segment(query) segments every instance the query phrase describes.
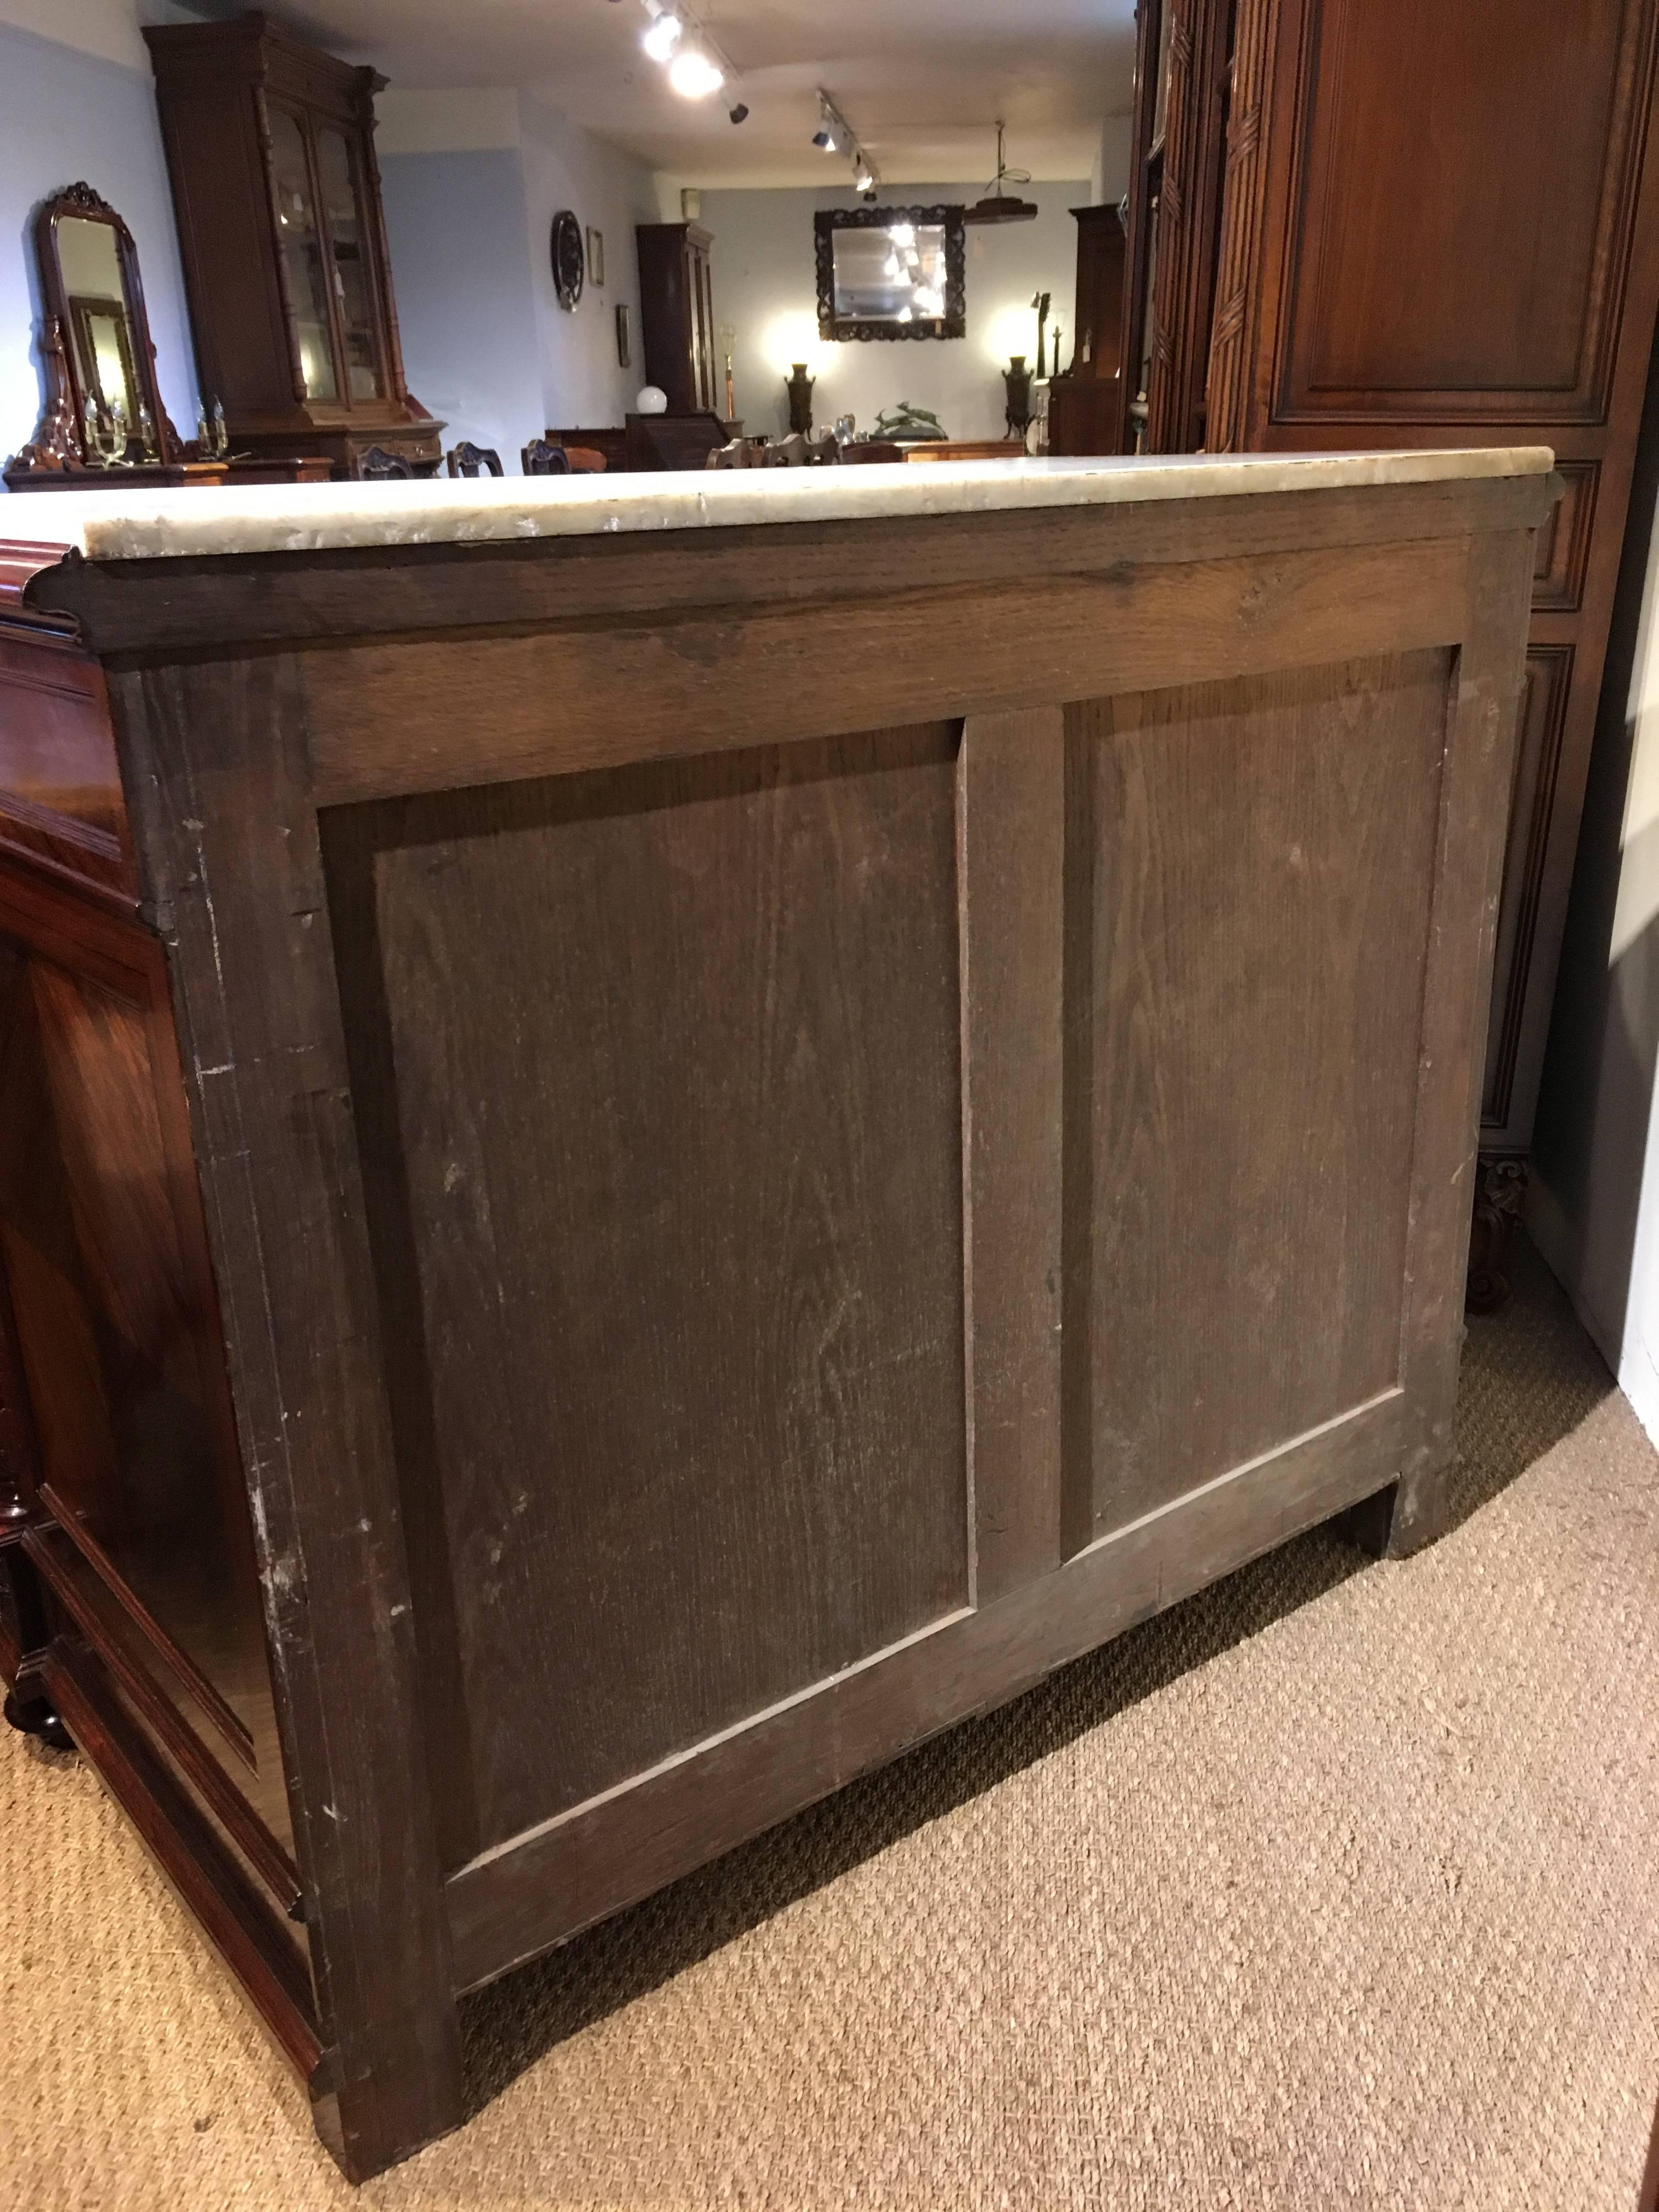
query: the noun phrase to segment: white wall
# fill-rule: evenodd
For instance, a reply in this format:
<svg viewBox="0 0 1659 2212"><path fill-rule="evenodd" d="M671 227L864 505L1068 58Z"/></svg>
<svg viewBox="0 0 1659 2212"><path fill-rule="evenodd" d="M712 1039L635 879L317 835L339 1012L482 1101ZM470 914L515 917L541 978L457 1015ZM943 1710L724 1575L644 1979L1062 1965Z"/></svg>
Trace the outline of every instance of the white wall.
<svg viewBox="0 0 1659 2212"><path fill-rule="evenodd" d="M1655 528L1656 489L1659 489L1659 359L1656 362L1644 428L1534 1141L1528 1225L1651 1435L1659 1437L1659 531Z"/></svg>
<svg viewBox="0 0 1659 2212"><path fill-rule="evenodd" d="M817 337L813 213L819 208L857 208L852 190L707 191L702 195L701 221L713 235L712 276L716 321L733 329L737 410L750 434L774 434L788 427L783 382L793 362L805 359L818 380L813 402L815 423L823 427L849 411L868 429L885 406L906 398L933 410L953 439L988 439L1004 435L1006 395L1000 372L1016 350L1036 359L1036 323L1030 302L1036 291L1049 290L1070 360L1076 286L1076 227L1068 210L1090 200L1090 185L1083 180L1019 187L1042 210L1033 222L969 229L968 235L966 339L827 344ZM903 204L969 204L982 195L983 183L904 186Z"/></svg>
<svg viewBox="0 0 1659 2212"><path fill-rule="evenodd" d="M642 165L527 94L522 101L524 183L543 398L543 426L602 427L620 424L645 380L640 336L640 292L635 226L659 219L654 178ZM550 234L554 215L567 207L604 237L605 283L599 287L590 274L578 307L572 313L559 306L551 273ZM627 304L632 325L631 367L623 370L617 358L615 308Z"/></svg>
<svg viewBox="0 0 1659 2212"><path fill-rule="evenodd" d="M150 72L135 0L0 0L0 462L32 438L45 393L38 349L41 312L32 218L40 201L83 179L121 214L135 237L164 404L181 437L195 434L196 375L175 226ZM179 20L182 12L153 2L142 9L143 21Z"/></svg>
<svg viewBox="0 0 1659 2212"><path fill-rule="evenodd" d="M446 448L465 440L498 452L508 473L517 471L521 447L544 428L521 161L517 149L477 148L463 151L379 152L384 207L406 378L410 393L442 422Z"/></svg>
<svg viewBox="0 0 1659 2212"><path fill-rule="evenodd" d="M1133 117L1126 114L1108 117L1103 121L1099 143L1091 178L1091 200L1097 204L1119 203L1127 191L1131 156Z"/></svg>
<svg viewBox="0 0 1659 2212"><path fill-rule="evenodd" d="M550 427L619 426L642 381L635 223L658 219L655 181L644 167L526 93L474 90L433 92L391 88L377 101L379 155L405 369L411 391L446 422L446 445L465 439L497 449L509 474L518 471L522 447ZM551 276L550 235L554 215L567 207L604 239L605 283L588 282L574 312L559 307ZM617 360L615 307L621 301L630 308L634 363L624 370Z"/></svg>

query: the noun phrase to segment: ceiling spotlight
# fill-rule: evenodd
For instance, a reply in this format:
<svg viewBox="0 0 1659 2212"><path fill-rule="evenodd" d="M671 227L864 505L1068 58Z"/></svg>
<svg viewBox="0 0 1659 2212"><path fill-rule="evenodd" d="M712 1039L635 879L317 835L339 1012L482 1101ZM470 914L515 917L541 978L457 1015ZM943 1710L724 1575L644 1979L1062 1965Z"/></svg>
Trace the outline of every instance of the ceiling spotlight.
<svg viewBox="0 0 1659 2212"><path fill-rule="evenodd" d="M742 125L748 118L750 111L745 103L739 102L729 111L729 120L734 125Z"/></svg>
<svg viewBox="0 0 1659 2212"><path fill-rule="evenodd" d="M667 63L684 34L684 24L673 13L665 12L657 15L641 36L641 45L647 57L659 63Z"/></svg>
<svg viewBox="0 0 1659 2212"><path fill-rule="evenodd" d="M854 173L854 189L866 199L873 194L878 181L876 167L863 151L851 126L824 88L820 87L817 94L819 107L819 129L812 135L812 144L823 152L844 155L850 162Z"/></svg>
<svg viewBox="0 0 1659 2212"><path fill-rule="evenodd" d="M725 81L724 73L703 51L694 46L682 49L670 64L668 73L669 85L678 95L690 100L701 100L719 90Z"/></svg>

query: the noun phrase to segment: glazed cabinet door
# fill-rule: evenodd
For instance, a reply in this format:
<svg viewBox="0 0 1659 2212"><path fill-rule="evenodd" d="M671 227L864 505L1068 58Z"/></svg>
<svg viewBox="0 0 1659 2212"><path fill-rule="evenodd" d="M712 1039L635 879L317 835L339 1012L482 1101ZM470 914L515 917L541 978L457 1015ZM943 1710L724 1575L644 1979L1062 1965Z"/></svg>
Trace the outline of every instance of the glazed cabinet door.
<svg viewBox="0 0 1659 2212"><path fill-rule="evenodd" d="M343 397L336 335L332 258L319 208L307 118L300 112L272 102L268 108L270 174L283 294L302 397L307 400L337 402Z"/></svg>

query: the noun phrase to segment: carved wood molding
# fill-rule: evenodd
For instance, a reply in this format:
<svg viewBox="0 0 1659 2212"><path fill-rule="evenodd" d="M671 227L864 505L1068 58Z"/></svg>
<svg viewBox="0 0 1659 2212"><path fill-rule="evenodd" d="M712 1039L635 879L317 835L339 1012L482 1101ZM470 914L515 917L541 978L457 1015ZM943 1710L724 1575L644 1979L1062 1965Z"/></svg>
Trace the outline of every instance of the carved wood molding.
<svg viewBox="0 0 1659 2212"><path fill-rule="evenodd" d="M1154 347L1148 393L1148 447L1157 452L1194 451L1207 443L1205 428L1205 390L1210 349L1212 283L1216 251L1215 210L1218 203L1224 149L1231 0L1167 0L1172 9L1162 178L1158 213L1153 303Z"/></svg>
<svg viewBox="0 0 1659 2212"><path fill-rule="evenodd" d="M42 410L32 439L6 464L7 471L21 470L55 472L78 471L84 467L82 440L68 370L62 324L56 313L44 315L40 351L46 381Z"/></svg>
<svg viewBox="0 0 1659 2212"><path fill-rule="evenodd" d="M1479 1163L1466 1291L1466 1305L1474 1314L1493 1314L1508 1302L1510 1285L1504 1269L1512 1228L1522 1218L1528 1180L1528 1163L1519 1158L1483 1158Z"/></svg>
<svg viewBox="0 0 1659 2212"><path fill-rule="evenodd" d="M818 323L821 338L832 342L958 339L966 337L966 237L963 210L958 204L924 206L886 206L852 210L820 211L814 216ZM944 313L905 325L837 316L833 242L837 231L888 228L902 221L915 228L939 228L944 232L945 263Z"/></svg>
<svg viewBox="0 0 1659 2212"><path fill-rule="evenodd" d="M1281 19L1281 0L1241 0L1237 20L1216 301L1206 395L1206 447L1211 451L1242 451L1248 444L1268 176L1269 99Z"/></svg>

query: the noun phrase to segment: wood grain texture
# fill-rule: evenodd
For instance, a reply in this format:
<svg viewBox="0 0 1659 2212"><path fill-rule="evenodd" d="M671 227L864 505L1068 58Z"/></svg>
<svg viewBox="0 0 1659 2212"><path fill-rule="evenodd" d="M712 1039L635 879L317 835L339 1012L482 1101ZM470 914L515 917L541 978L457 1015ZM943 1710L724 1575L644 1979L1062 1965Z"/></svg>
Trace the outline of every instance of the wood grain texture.
<svg viewBox="0 0 1659 2212"><path fill-rule="evenodd" d="M102 1573L64 1527L44 1519L24 1533L24 1551L31 1566L82 1637L95 1650L152 1742L184 1778L284 1917L300 1901L300 1888L291 1855L292 1833L273 1723L262 1727L256 1759L252 1738L240 1759L226 1759L222 1717L203 1704L196 1678L177 1670L177 1649L150 1626L148 1635L106 1568ZM192 1549L188 1531L173 1538L179 1552Z"/></svg>
<svg viewBox="0 0 1659 2212"><path fill-rule="evenodd" d="M445 1935L437 1911L430 1788L416 1723L414 1639L338 1002L332 969L300 687L292 661L275 657L118 678L112 697L131 790L144 797L135 830L171 951L180 1037L191 1073L190 1102L251 1498L286 1763L295 1782L295 1832L328 2075L313 2097L319 2124L348 2172L374 2172L460 2118L459 2057Z"/></svg>
<svg viewBox="0 0 1659 2212"><path fill-rule="evenodd" d="M1206 387L1205 443L1208 451L1228 452L1246 449L1252 385L1260 354L1260 321L1285 251L1285 237L1267 222L1270 142L1275 131L1291 128L1291 119L1273 96L1282 0L1237 0L1234 13L1231 70L1214 298Z"/></svg>
<svg viewBox="0 0 1659 2212"><path fill-rule="evenodd" d="M1595 518L1601 467L1599 461L1586 459L1560 460L1555 471L1561 483L1561 495L1537 533L1534 572L1533 607L1537 613L1575 614L1582 608Z"/></svg>
<svg viewBox="0 0 1659 2212"><path fill-rule="evenodd" d="M1285 297L1274 420L1337 419L1347 425L1510 420L1595 424L1607 414L1644 145L1656 18L1646 0L1584 0L1571 11L1541 0L1470 0L1451 11L1426 0L1402 0L1386 21L1357 0L1303 0L1298 162L1301 246ZM1411 119L1425 80L1456 100L1456 125L1437 132L1431 161ZM1411 312L1382 312L1380 302L1400 299L1401 256L1410 242Z"/></svg>
<svg viewBox="0 0 1659 2212"><path fill-rule="evenodd" d="M97 663L70 639L36 624L0 620L0 847L66 886L82 886L120 910L131 911L136 885L102 672Z"/></svg>
<svg viewBox="0 0 1659 2212"><path fill-rule="evenodd" d="M326 805L576 771L614 763L833 735L848 727L1027 706L1452 642L1458 632L1468 543L1460 537L1410 545L1144 568L1029 586L965 587L948 601L950 651L939 653L943 612L937 597L920 591L868 605L823 608L806 633L795 610L739 611L513 636L340 648L303 657L319 803ZM803 648L810 635L813 680L804 684ZM836 668L834 686L817 680L823 666ZM457 688L469 707L457 716Z"/></svg>
<svg viewBox="0 0 1659 2212"><path fill-rule="evenodd" d="M141 872L173 981L275 1671L319 2012L313 2103L335 2154L359 2177L431 2139L461 2111L454 1998L1316 1521L1379 1496L1402 1548L1434 1527L1459 1332L1457 1280L1519 650L1547 487L1539 481L1300 509L1246 498L1158 515L1055 518L1030 577L1002 577L977 525L913 534L839 532L737 532L707 547L388 550L378 560L52 572L113 637L112 704ZM39 1019L34 969L72 951L82 991L123 996L113 921L42 911L0 873L27 928L0 967L0 1025ZM302 653L234 642L266 583L271 621L307 632ZM246 1873L198 1772L172 1765L188 1814ZM116 1053L83 1008L62 1026L68 1066ZM139 1677L118 1708L165 1768Z"/></svg>
<svg viewBox="0 0 1659 2212"><path fill-rule="evenodd" d="M1205 399L1218 240L1215 210L1219 203L1224 157L1233 0L1161 0L1168 20L1167 70L1151 272L1152 337L1146 450L1155 453L1194 452L1205 444Z"/></svg>
<svg viewBox="0 0 1659 2212"><path fill-rule="evenodd" d="M1067 938L1090 975L1088 1012L1073 1030L1066 1079L1085 1091L1068 1116L1068 1139L1090 1146L1086 1176L1067 1182L1085 1216L1070 1240L1065 1343L1090 1406L1074 1431L1090 1449L1095 1534L1127 1523L1279 1443L1373 1399L1396 1385L1421 1013L1449 655L1429 653L1106 702L1068 715L1079 797L1068 813Z"/></svg>
<svg viewBox="0 0 1659 2212"><path fill-rule="evenodd" d="M1056 1566L1061 1556L1060 1291L1062 977L1066 797L1064 714L1053 707L1019 715L970 717L963 732L959 800L969 1434L976 1555L975 1601L983 1605Z"/></svg>
<svg viewBox="0 0 1659 2212"><path fill-rule="evenodd" d="M474 1987L641 1897L952 1723L1006 1701L1062 1664L1368 1494L1380 1468L1398 1465L1407 1428L1397 1392L1347 1419L1090 1546L1049 1577L945 1624L797 1705L756 1717L750 1725L642 1778L636 1789L578 1809L451 1875L446 1891L458 1987Z"/></svg>
<svg viewBox="0 0 1659 2212"><path fill-rule="evenodd" d="M1525 533L1479 540L1471 550L1468 627L1457 659L1437 827L1433 917L1424 994L1407 1284L1401 1334L1402 1377L1416 1413L1416 1433L1402 1472L1387 1547L1397 1554L1418 1549L1443 1527L1461 1338L1458 1323L1468 1248L1486 1020L1490 1001L1503 859L1484 817L1483 794L1509 787L1516 744L1525 651L1514 611L1531 582L1532 547Z"/></svg>
<svg viewBox="0 0 1659 2212"><path fill-rule="evenodd" d="M1547 478L1528 476L1123 504L1115 507L1005 512L948 518L915 517L494 543L346 550L302 555L62 563L31 574L25 587L33 613L76 623L96 652L146 662L200 647L418 635L617 619L695 608L799 606L848 600L869 606L898 594L1121 573L1128 564L1164 565L1461 538L1475 530L1525 526L1542 521L1553 495Z"/></svg>
<svg viewBox="0 0 1659 2212"><path fill-rule="evenodd" d="M1535 810L1516 809L1508 857L1482 1142L1495 1155L1522 1153L1530 1146L1659 297L1659 166L1651 146L1659 22L1655 0L1595 0L1565 11L1540 0L1378 11L1357 0L1238 0L1235 92L1206 443L1225 450L1336 448L1372 441L1391 444L1502 443L1542 434L1555 447L1565 493L1558 515L1540 531L1533 643L1540 656L1571 655L1564 686L1533 703L1559 712L1545 748L1553 763ZM1436 112L1431 146L1416 124L1425 85Z"/></svg>
<svg viewBox="0 0 1659 2212"><path fill-rule="evenodd" d="M0 930L13 930L3 1053L0 1054L0 1247L40 1449L40 1496L171 1674L184 1683L220 1754L254 1765L261 1746L281 1805L280 1768L245 1503L231 1429L219 1329L186 1135L172 1125L183 1106L157 947L140 929L87 912L23 870L0 882Z"/></svg>
<svg viewBox="0 0 1659 2212"><path fill-rule="evenodd" d="M338 939L350 1026L387 1024L400 1158L420 1287L419 1342L395 1347L399 1387L428 1401L431 1444L416 1478L438 1488L481 1844L489 1846L912 1633L967 1601L969 1545L964 1469L954 726L942 726L350 811L328 823L330 891L342 917L374 902L374 938Z"/></svg>

